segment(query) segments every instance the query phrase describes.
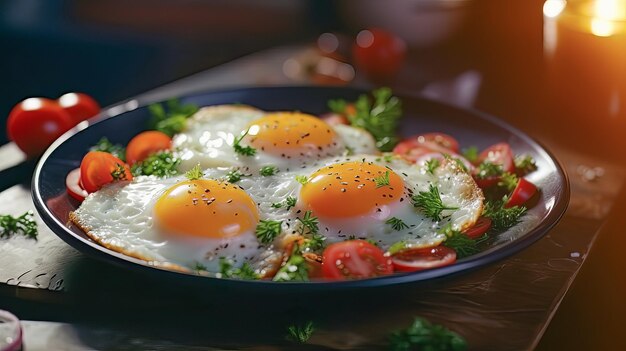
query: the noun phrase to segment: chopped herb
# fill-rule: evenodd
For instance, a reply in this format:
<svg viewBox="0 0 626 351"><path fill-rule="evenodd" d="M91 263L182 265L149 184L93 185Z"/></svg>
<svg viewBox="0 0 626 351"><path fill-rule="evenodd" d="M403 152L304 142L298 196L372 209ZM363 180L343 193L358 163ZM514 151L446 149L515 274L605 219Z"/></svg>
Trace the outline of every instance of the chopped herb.
<svg viewBox="0 0 626 351"><path fill-rule="evenodd" d="M401 107L401 102L397 97L393 96L390 88L380 88L371 92L374 99L373 103L367 95L361 95L354 104L355 113L347 114L349 104L344 100L332 100L327 103L331 110L342 115L346 115L351 125L363 128L369 132L375 138L378 149L382 151L391 151L398 141L396 131L399 120L402 114Z"/></svg>
<svg viewBox="0 0 626 351"><path fill-rule="evenodd" d="M311 210L305 212L303 218L297 217L296 219L301 222L301 230L300 234L305 234L305 228L308 232L308 234L314 235L318 233L319 231L318 225L318 221L317 217L311 216L312 212Z"/></svg>
<svg viewBox="0 0 626 351"><path fill-rule="evenodd" d="M377 242L373 239L366 239L365 241L377 247L379 247L379 243Z"/></svg>
<svg viewBox="0 0 626 351"><path fill-rule="evenodd" d="M115 169L111 172L111 176L112 176L114 180L127 180L127 178L126 169L124 165L117 163L116 164Z"/></svg>
<svg viewBox="0 0 626 351"><path fill-rule="evenodd" d="M397 231L401 231L401 230L409 228L409 226L400 219L395 217L391 217L384 223L391 225L392 228Z"/></svg>
<svg viewBox="0 0 626 351"><path fill-rule="evenodd" d="M270 206L273 208L281 208L283 206L282 203L272 203Z"/></svg>
<svg viewBox="0 0 626 351"><path fill-rule="evenodd" d="M233 146L235 152L244 156L254 156L256 153L256 149L249 146L241 146L240 143L245 136L249 133L249 129L248 129L240 136L236 138L235 138Z"/></svg>
<svg viewBox="0 0 626 351"><path fill-rule="evenodd" d="M492 221L492 229L496 231L506 230L520 222L520 217L526 212L526 208L522 206L515 206L508 208L504 208L505 201L486 201L483 216L490 218Z"/></svg>
<svg viewBox="0 0 626 351"><path fill-rule="evenodd" d="M473 255L480 252L479 245L488 238L486 234L479 238L474 240L470 238L465 234L457 230L452 229L452 227L450 224L445 227L441 229L440 233L446 234L446 239L444 240L443 245L450 248L455 250L459 259Z"/></svg>
<svg viewBox="0 0 626 351"><path fill-rule="evenodd" d="M520 155L515 158L515 168L520 172L525 174L533 171L537 169L537 166L535 161L533 157L529 155Z"/></svg>
<svg viewBox="0 0 626 351"><path fill-rule="evenodd" d="M240 181L243 176L243 175L240 171L235 169L228 172L226 176L228 182L233 183Z"/></svg>
<svg viewBox="0 0 626 351"><path fill-rule="evenodd" d="M275 166L263 166L260 170L259 172L261 176L271 176L277 173L278 172L278 168Z"/></svg>
<svg viewBox="0 0 626 351"><path fill-rule="evenodd" d="M125 157L126 150L122 145L118 144L112 144L106 137L102 137L98 142L98 143L90 148L90 151L100 151L109 153L115 156L121 160L126 162Z"/></svg>
<svg viewBox="0 0 626 351"><path fill-rule="evenodd" d="M313 234L309 239L308 237L302 247L303 251L316 251L320 250L324 248L325 244L326 237L320 234Z"/></svg>
<svg viewBox="0 0 626 351"><path fill-rule="evenodd" d="M37 239L38 232L37 223L33 220L33 211L28 211L17 217L9 215L0 215L0 238L7 238L18 234L26 236L28 238Z"/></svg>
<svg viewBox="0 0 626 351"><path fill-rule="evenodd" d="M297 201L298 200L294 197L288 196L285 200L285 202L287 209L288 210L295 206Z"/></svg>
<svg viewBox="0 0 626 351"><path fill-rule="evenodd" d="M308 281L308 269L306 261L302 255L300 248L296 243L293 248L290 256L286 263L280 268L274 277L272 281L278 281L282 282L287 281Z"/></svg>
<svg viewBox="0 0 626 351"><path fill-rule="evenodd" d="M405 241L400 241L391 245L387 251L392 255L407 248L407 242Z"/></svg>
<svg viewBox="0 0 626 351"><path fill-rule="evenodd" d="M493 163L488 161L485 161L478 166L477 178L483 179L500 176L504 173L502 165Z"/></svg>
<svg viewBox="0 0 626 351"><path fill-rule="evenodd" d="M440 166L440 160L436 158L433 158L425 162L426 172L432 174L430 175L434 175L434 171Z"/></svg>
<svg viewBox="0 0 626 351"><path fill-rule="evenodd" d="M245 280L254 280L259 279L259 276L250 265L248 262L244 262L240 268L233 268L232 262L221 256L219 263L220 269L220 278L237 278Z"/></svg>
<svg viewBox="0 0 626 351"><path fill-rule="evenodd" d="M498 182L497 185L504 188L509 192L514 190L517 185L519 181L518 177L515 174L507 172L504 172Z"/></svg>
<svg viewBox="0 0 626 351"><path fill-rule="evenodd" d="M200 164L198 164L185 173L185 177L189 180L197 180L203 177L203 172L200 166Z"/></svg>
<svg viewBox="0 0 626 351"><path fill-rule="evenodd" d="M390 180L389 176L390 172L386 170L385 174L379 177L374 178L374 181L376 185L376 188L379 188L385 186L389 186L390 184Z"/></svg>
<svg viewBox="0 0 626 351"><path fill-rule="evenodd" d="M350 156L354 155L354 149L348 146L347 145L343 154L345 156Z"/></svg>
<svg viewBox="0 0 626 351"><path fill-rule="evenodd" d="M148 108L152 116L150 124L151 128L163 132L171 137L175 134L179 133L185 129L187 119L196 112L198 111L198 107L193 104L181 104L178 99L174 99L167 101L167 112L162 104L158 103L149 105Z"/></svg>
<svg viewBox="0 0 626 351"><path fill-rule="evenodd" d="M281 230L282 221L268 220L260 220L256 228L255 233L260 242L264 244L269 244L280 234Z"/></svg>
<svg viewBox="0 0 626 351"><path fill-rule="evenodd" d="M478 148L474 146L470 147L462 150L462 156L470 162L473 163L477 163L478 161L479 155Z"/></svg>
<svg viewBox="0 0 626 351"><path fill-rule="evenodd" d="M447 206L443 204L438 188L434 185L430 183L429 191L420 192L412 197L412 200L415 207L421 209L427 217L435 221L441 221L441 215L444 210L457 210L458 207Z"/></svg>
<svg viewBox="0 0 626 351"><path fill-rule="evenodd" d="M288 334L286 338L292 341L302 343L306 343L312 335L315 330L314 325L312 321L309 321L303 325L292 325L287 328Z"/></svg>
<svg viewBox="0 0 626 351"><path fill-rule="evenodd" d="M427 350L430 351L463 351L467 349L467 343L463 337L441 325L431 324L427 319L416 317L411 326L403 330L394 332L390 338L390 350L395 351Z"/></svg>
<svg viewBox="0 0 626 351"><path fill-rule="evenodd" d="M298 175L294 178L301 184L304 185L308 183L308 177L303 175Z"/></svg>
<svg viewBox="0 0 626 351"><path fill-rule="evenodd" d="M145 175L154 175L160 177L169 177L178 174L177 166L180 164L181 160L174 157L172 153L163 151L165 152L159 152L151 155L142 161L136 163L131 167L131 171L134 176Z"/></svg>
<svg viewBox="0 0 626 351"><path fill-rule="evenodd" d="M209 269L206 266L199 262L195 262L194 264L194 268L193 269L197 272L206 271Z"/></svg>

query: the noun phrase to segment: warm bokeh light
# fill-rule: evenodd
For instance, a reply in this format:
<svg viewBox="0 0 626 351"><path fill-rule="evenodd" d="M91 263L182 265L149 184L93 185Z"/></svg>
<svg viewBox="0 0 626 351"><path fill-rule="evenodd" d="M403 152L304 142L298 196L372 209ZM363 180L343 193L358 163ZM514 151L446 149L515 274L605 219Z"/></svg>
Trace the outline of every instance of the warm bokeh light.
<svg viewBox="0 0 626 351"><path fill-rule="evenodd" d="M593 17L591 21L591 32L597 36L607 37L616 33L616 25L615 21L624 20L626 19L626 0L596 0L592 9Z"/></svg>
<svg viewBox="0 0 626 351"><path fill-rule="evenodd" d="M564 9L566 5L566 1L564 0L546 0L543 7L543 12L544 16L551 18L557 17L563 10Z"/></svg>

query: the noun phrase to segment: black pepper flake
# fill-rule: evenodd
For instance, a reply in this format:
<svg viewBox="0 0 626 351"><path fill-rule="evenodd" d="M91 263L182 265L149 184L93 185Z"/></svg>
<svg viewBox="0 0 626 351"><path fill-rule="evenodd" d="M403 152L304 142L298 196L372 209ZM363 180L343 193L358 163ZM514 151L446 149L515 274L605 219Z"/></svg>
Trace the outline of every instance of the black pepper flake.
<svg viewBox="0 0 626 351"><path fill-rule="evenodd" d="M341 188L341 192L346 192L346 189L345 188Z"/></svg>

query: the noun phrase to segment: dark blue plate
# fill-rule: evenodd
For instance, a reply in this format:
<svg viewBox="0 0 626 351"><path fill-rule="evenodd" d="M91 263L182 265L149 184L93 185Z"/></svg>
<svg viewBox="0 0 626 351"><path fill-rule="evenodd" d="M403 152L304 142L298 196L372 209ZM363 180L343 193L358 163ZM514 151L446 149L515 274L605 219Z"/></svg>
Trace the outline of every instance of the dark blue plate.
<svg viewBox="0 0 626 351"><path fill-rule="evenodd" d="M538 169L527 177L541 189L538 201L527 213L520 224L494 238L487 249L473 256L460 260L453 265L429 270L354 281L330 282L284 283L219 279L171 271L153 266L146 262L112 251L93 242L79 229L68 224L68 213L77 208L77 203L66 195L65 178L69 171L79 166L81 160L88 149L104 136L116 143L126 144L134 135L146 129L149 113L146 106L154 101L143 101L131 100L102 112L99 116L78 126L55 142L42 157L34 173L32 192L35 205L46 224L62 239L77 249L89 255L124 267L149 273L168 281L218 288L278 291L295 291L300 288L315 291L333 289L385 286L426 280L445 276L485 266L521 250L545 235L559 220L567 208L569 197L569 184L565 173L554 156L538 143L520 131L495 118L475 111L465 110L423 98L402 96L405 114L400 131L405 135L437 131L455 136L462 146L475 145L481 149L498 142L508 142L516 154L531 154L537 162ZM183 102L196 104L200 106L235 103L244 103L266 110L297 110L313 114L328 112L327 103L329 99L342 98L354 101L362 91L342 88L310 87L273 87L269 88L251 88L205 93L180 97Z"/></svg>

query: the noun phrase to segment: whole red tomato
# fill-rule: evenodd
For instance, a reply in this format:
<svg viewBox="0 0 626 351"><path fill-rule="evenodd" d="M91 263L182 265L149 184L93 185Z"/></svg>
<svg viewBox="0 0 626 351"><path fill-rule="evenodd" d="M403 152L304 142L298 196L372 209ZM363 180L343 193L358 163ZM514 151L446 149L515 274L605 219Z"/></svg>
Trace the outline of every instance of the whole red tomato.
<svg viewBox="0 0 626 351"><path fill-rule="evenodd" d="M7 122L7 130L9 138L15 142L19 148L25 152L30 157L36 156L40 154L56 139L75 124L68 112L58 105L56 101L44 98L28 98L17 105L11 110Z"/></svg>
<svg viewBox="0 0 626 351"><path fill-rule="evenodd" d="M387 31L377 28L363 30L358 33L353 49L353 58L358 69L362 72L371 80L375 82L383 82L388 81L395 76L403 64L406 56L406 44L403 39Z"/></svg>
<svg viewBox="0 0 626 351"><path fill-rule="evenodd" d="M100 105L91 97L87 94L71 92L73 93L67 93L58 98L57 101L60 106L67 111L75 124L94 116L100 112Z"/></svg>

